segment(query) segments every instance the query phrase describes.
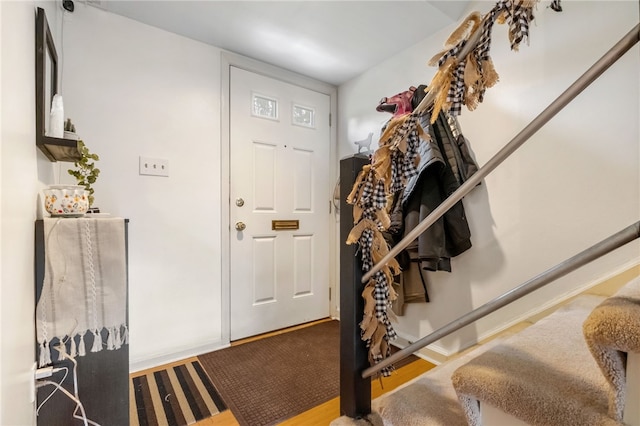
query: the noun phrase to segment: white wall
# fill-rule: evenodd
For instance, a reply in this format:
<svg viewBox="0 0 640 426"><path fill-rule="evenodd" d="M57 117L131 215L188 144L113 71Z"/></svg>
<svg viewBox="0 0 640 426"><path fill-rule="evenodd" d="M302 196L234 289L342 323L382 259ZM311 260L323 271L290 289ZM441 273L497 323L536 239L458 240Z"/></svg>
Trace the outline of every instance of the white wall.
<svg viewBox="0 0 640 426"><path fill-rule="evenodd" d="M633 49L490 176L464 200L472 234L473 248L452 261L452 274L444 272L428 273L430 304L412 304L396 326L402 337L413 340L428 333L636 221L640 218L639 89L638 45ZM491 54L501 82L487 91L485 101L475 112L464 111L459 120L480 165L486 162L616 42L638 23L638 2L583 2L563 1L564 12L556 13L541 4L538 8L529 46L523 44L518 52L510 52L505 26L495 26ZM438 34L400 53L339 88L339 157L344 157L357 151L351 141L362 139L370 130L376 134L390 115L374 111L379 99L405 90L411 85L428 84L435 70L425 64L441 47L454 27L449 27ZM502 327L505 322L540 308L549 302L637 262L640 257L640 247L634 243L579 270L478 323L432 345L432 349L447 354L470 344ZM478 2L472 9L487 12L494 2Z"/></svg>
<svg viewBox="0 0 640 426"><path fill-rule="evenodd" d="M39 164L45 164L44 157L35 147L35 61L34 57L35 35L35 14L34 2L0 2L1 59L0 86L1 97L0 118L0 216L1 220L0 231L0 340L0 425L25 425L35 422L31 386L31 369L35 359L34 350L34 221L36 217L37 195L42 186L39 177L39 173L48 174L43 166L40 170ZM51 10L50 19L55 19L56 12Z"/></svg>
<svg viewBox="0 0 640 426"><path fill-rule="evenodd" d="M222 204L220 195L220 49L182 37L76 2L76 12L65 16L63 25L64 53L63 95L66 115L72 119L80 136L92 151L100 155L99 167L101 172L96 186L96 205L104 212L129 218L129 282L130 358L134 370L221 346L220 217ZM139 156L168 159L170 177L141 176L137 173ZM61 180L71 182L66 170L69 164L62 164Z"/></svg>
<svg viewBox="0 0 640 426"><path fill-rule="evenodd" d="M104 210L130 219L129 255L131 348L132 366L144 367L221 346L220 221L220 50L76 3L76 13L64 16L60 8L53 2L4 2L0 2L1 57L0 160L0 236L0 339L0 425L27 425L35 422L31 391L34 350L34 224L40 205L38 195L45 185L73 180L66 172L71 163L52 163L35 147L35 83L34 38L35 6L44 7L59 53L66 113L72 117L87 145L101 156L101 174L95 201ZM168 179L138 176L138 155L169 159L171 175Z"/></svg>
<svg viewBox="0 0 640 426"><path fill-rule="evenodd" d="M2 261L3 257L2 244L0 243L0 292L2 292ZM0 99L2 99L2 88L3 84L2 75L2 56L0 53ZM4 352L0 351L0 378L3 377L4 368L3 359ZM0 46L1 48L2 32L2 3L0 3ZM0 100L0 141L1 143L2 127L2 103ZM2 221L2 210L3 200L0 195L0 225ZM2 186L2 161L0 161L0 189ZM0 401L2 401L3 389L4 386L0 382ZM0 419L3 419L3 404L0 402ZM2 318L3 308L0 298L0 319ZM0 242L2 241L2 226L0 226ZM0 341L2 341L2 329L0 326Z"/></svg>

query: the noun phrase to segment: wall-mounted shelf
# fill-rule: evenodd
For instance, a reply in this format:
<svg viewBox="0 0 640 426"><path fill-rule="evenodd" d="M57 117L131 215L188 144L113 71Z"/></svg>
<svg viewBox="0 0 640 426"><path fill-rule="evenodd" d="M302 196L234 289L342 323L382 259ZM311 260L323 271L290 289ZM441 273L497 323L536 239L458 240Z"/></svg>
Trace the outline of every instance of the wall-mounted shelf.
<svg viewBox="0 0 640 426"><path fill-rule="evenodd" d="M46 136L37 137L37 146L45 155L50 161L59 161L74 162L78 161L82 158L77 146L77 140L57 138Z"/></svg>
<svg viewBox="0 0 640 426"><path fill-rule="evenodd" d="M50 113L50 105L54 95L58 93L58 78L57 55L54 42L48 24L44 9L38 7L36 19L35 56L36 62L36 144L49 160L74 162L81 159L81 155L78 149L76 140L50 137L44 135L48 125L48 117Z"/></svg>

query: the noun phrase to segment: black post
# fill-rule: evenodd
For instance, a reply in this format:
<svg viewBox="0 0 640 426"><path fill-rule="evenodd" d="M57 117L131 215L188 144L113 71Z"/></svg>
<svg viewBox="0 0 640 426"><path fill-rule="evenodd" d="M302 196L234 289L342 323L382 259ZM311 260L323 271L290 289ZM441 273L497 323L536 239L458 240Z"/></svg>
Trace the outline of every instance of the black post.
<svg viewBox="0 0 640 426"><path fill-rule="evenodd" d="M363 417L371 413L371 385L370 378L361 378L361 372L369 366L366 344L360 339L360 329L359 325L362 320L364 309L364 302L361 295L365 285L361 283L362 273L360 257L356 256L357 245L346 245L347 237L354 225L353 220L352 206L345 201L351 190L357 176L363 166L369 163L368 156L357 155L340 160L340 237L341 241L340 250L340 404L341 414L353 418Z"/></svg>

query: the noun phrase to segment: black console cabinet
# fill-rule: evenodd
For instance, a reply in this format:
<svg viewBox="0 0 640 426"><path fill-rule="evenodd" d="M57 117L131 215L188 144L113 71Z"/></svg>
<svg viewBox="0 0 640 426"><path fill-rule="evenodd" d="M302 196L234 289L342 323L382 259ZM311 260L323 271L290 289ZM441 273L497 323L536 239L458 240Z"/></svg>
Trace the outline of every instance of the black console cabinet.
<svg viewBox="0 0 640 426"><path fill-rule="evenodd" d="M93 342L89 332L85 340L87 348L87 355L75 358L77 362L78 392L88 419L104 426L129 426L129 345L123 345L119 350L104 350L93 353L89 351ZM37 420L38 426L63 426L82 425L83 421L72 418L76 404L59 390L40 408ZM38 220L35 225L35 250L36 304L39 299L43 285L45 265L44 221ZM73 394L73 364L68 360L56 361L57 351L52 350L53 367L67 367L70 373L62 385ZM37 394L38 407L55 388L52 384L38 389ZM63 372L53 374L50 380L60 382ZM128 220L125 220L125 249L127 245ZM106 340L106 332L103 332L103 341ZM82 414L77 410L77 416ZM56 344L52 341L51 346Z"/></svg>

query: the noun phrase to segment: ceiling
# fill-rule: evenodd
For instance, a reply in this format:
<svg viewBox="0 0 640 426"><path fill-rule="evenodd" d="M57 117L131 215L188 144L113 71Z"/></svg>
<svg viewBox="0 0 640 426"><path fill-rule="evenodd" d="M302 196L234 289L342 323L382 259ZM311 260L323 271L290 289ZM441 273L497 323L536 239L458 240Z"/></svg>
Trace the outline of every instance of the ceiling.
<svg viewBox="0 0 640 426"><path fill-rule="evenodd" d="M394 1L390 0L362 1L169 1L143 0L139 1L85 0L90 4L122 16L293 71L335 85L340 85L395 54L418 42L451 23L459 22L470 1Z"/></svg>

